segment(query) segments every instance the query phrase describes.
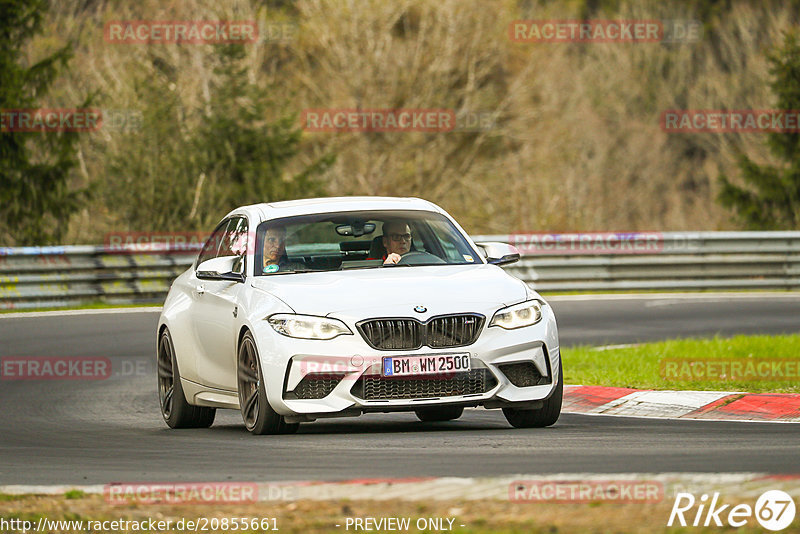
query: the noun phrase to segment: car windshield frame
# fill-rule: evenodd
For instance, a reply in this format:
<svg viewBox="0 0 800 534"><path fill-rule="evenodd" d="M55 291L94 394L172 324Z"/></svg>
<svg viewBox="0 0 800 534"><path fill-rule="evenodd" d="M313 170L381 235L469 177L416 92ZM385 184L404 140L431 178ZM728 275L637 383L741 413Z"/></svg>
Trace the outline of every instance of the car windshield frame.
<svg viewBox="0 0 800 534"><path fill-rule="evenodd" d="M256 228L254 247L254 276L268 276L276 274L293 274L393 267L464 265L481 265L484 259L453 221L443 214L435 211L404 209L359 209L278 217L262 221ZM388 220L408 222L412 233L411 252L418 252L413 262L385 265L382 258L370 257L375 247L383 249L382 241L379 247L374 240L383 235L383 224L376 224L374 231L358 235L359 223L369 222L380 223ZM264 243L267 230L276 227L289 228L289 233L280 265L274 270L264 265ZM335 230L335 225L352 225L356 222L356 235L343 235ZM321 239L318 243L308 242L310 236L325 230L325 237L339 240ZM331 226L328 234L321 222Z"/></svg>

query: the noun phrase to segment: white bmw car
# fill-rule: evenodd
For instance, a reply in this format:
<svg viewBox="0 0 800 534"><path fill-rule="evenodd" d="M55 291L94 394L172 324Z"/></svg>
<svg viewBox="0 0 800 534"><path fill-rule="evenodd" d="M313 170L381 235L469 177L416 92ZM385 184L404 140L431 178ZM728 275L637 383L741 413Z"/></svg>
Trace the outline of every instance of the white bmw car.
<svg viewBox="0 0 800 534"><path fill-rule="evenodd" d="M413 411L421 421L445 421L460 418L465 407L501 408L510 425L520 428L554 425L561 412L563 381L556 322L552 309L536 292L498 266L519 260L518 250L504 243L474 243L453 218L431 202L412 198L354 197L301 200L245 206L230 212L215 229L192 266L173 282L157 326L158 381L161 413L171 428L209 427L218 408L240 409L246 428L254 434L296 433L300 423L327 417L355 416L369 412Z"/></svg>

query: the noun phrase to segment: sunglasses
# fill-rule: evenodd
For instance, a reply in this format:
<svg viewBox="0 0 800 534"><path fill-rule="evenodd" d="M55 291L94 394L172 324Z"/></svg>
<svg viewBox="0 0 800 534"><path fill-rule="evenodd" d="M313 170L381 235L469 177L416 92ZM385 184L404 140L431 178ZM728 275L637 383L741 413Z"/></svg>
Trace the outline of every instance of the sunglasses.
<svg viewBox="0 0 800 534"><path fill-rule="evenodd" d="M398 234L400 233L393 233L388 235L390 237L392 241L397 242L406 241L410 241L412 238L412 234L408 233Z"/></svg>

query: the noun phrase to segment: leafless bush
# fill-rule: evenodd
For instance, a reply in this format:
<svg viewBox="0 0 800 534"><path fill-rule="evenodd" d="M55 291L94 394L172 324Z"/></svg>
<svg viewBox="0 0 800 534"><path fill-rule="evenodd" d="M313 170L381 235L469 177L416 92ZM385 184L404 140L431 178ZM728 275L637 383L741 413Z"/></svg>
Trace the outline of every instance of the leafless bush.
<svg viewBox="0 0 800 534"><path fill-rule="evenodd" d="M769 108L772 103L764 54L796 20L790 9L779 3L734 2L730 9L704 22L705 33L699 42L682 44L518 43L509 40L508 24L517 19L575 19L583 13L572 3L465 0L301 0L285 10L272 10L241 0L222 6L210 1L160 2L148 0L135 4L62 2L52 15L50 37L34 44L42 47L71 37L79 42L71 78L58 95L65 103L85 89L98 89L108 108L145 109L153 103L142 100L136 84L157 84L178 95L186 120L176 129L182 136L193 129L193 112L207 105L215 67L210 45L116 45L103 42L103 23L120 19L257 19L264 23L282 21L297 24L297 37L287 41L264 41L248 47L249 77L289 99L297 112L310 108L448 108L458 113L491 111L497 115L493 129L468 132L307 132L297 168L333 151L337 163L324 175L329 194L414 195L442 204L472 232L599 230L668 230L732 228L728 215L715 203L717 173L734 169L736 151L745 150L757 161L769 161L759 134L667 134L658 126L661 111L672 108ZM131 152L144 159L158 145L124 133L102 130L83 143L84 179L94 182L100 190L95 206L72 225L71 239L78 241L98 240L98 229L119 224L119 200L109 205L110 190L127 184L106 181L108 155L129 153L133 142L146 149ZM622 1L617 11L599 13L597 18L646 19L691 19L699 16L688 4ZM174 184L172 195L194 197L196 181ZM133 189L137 196L166 194L145 184ZM170 169L153 168L152 180L168 180ZM159 206L155 197L146 205Z"/></svg>

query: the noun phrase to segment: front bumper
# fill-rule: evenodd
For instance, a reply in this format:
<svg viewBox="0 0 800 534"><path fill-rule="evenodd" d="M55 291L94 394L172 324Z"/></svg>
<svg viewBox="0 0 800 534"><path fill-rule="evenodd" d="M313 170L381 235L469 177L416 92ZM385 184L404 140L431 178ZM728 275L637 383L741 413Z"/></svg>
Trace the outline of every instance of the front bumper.
<svg viewBox="0 0 800 534"><path fill-rule="evenodd" d="M427 406L444 405L484 406L491 408L514 405L535 407L551 395L558 381L560 356L556 323L551 308L545 305L542 320L534 325L514 330L484 326L476 342L466 347L435 349L427 347L406 351L383 351L370 348L355 328L348 324L355 334L324 341L294 339L276 334L268 324L260 324L256 336L269 402L276 411L294 421L308 421L321 417L357 415L366 412L408 411ZM380 378L381 363L384 356L442 355L443 354L469 354L474 377L468 377L463 373L443 378L414 377L401 381ZM308 398L309 380L315 380L310 390L323 398ZM391 387L382 387L381 380L393 380ZM525 377L531 370L534 376L533 382ZM383 392L392 392L383 398Z"/></svg>

